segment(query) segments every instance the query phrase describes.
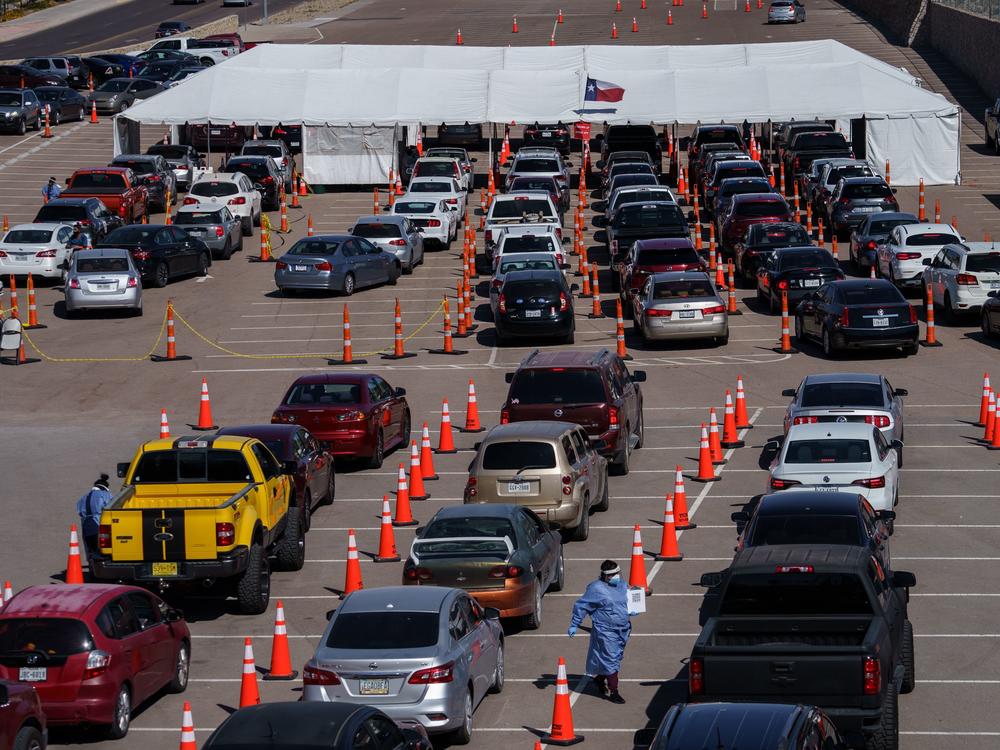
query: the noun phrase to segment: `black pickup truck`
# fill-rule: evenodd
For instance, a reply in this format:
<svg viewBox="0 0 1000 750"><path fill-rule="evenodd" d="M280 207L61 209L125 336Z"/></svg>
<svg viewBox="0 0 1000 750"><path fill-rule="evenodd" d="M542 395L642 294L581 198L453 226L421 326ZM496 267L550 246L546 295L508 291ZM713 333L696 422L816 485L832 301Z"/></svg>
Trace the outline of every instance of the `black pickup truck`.
<svg viewBox="0 0 1000 750"><path fill-rule="evenodd" d="M783 157L786 174L787 191L794 189L794 183L801 174L808 171L813 161L819 158L854 158L852 146L842 133L830 131L808 131L796 133L783 152Z"/></svg>
<svg viewBox="0 0 1000 750"><path fill-rule="evenodd" d="M690 231L683 211L674 203L655 202L626 204L615 211L605 228L608 249L611 257L611 270L618 271L620 265L628 255L633 243L638 240L690 237Z"/></svg>
<svg viewBox="0 0 1000 750"><path fill-rule="evenodd" d="M913 573L886 571L866 548L843 545L780 545L745 549L737 554L728 570L702 575L701 585L709 589L701 609L702 630L693 647L689 663L690 702L738 701L812 704L822 708L854 746L865 750L896 750L898 746L898 695L914 690L913 629L907 617L908 588L917 585Z"/></svg>
<svg viewBox="0 0 1000 750"><path fill-rule="evenodd" d="M660 139L652 125L612 125L607 127L603 134L598 134L596 139L600 146L601 152L601 160L607 161L610 154L619 151L642 151L648 154L654 173L659 174L661 170L662 160L662 145Z"/></svg>

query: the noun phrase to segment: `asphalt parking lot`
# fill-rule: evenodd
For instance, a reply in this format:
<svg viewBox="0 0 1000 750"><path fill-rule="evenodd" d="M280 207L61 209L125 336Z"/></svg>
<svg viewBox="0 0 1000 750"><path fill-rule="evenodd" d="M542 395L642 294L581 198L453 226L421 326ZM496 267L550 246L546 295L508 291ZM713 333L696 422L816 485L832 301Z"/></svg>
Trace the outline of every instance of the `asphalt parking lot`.
<svg viewBox="0 0 1000 750"><path fill-rule="evenodd" d="M943 346L908 357L866 354L828 362L814 345L790 356L773 352L781 322L758 310L750 292L741 289L727 347L674 345L645 349L627 327L631 369L644 369L646 445L634 455L631 474L611 479L611 510L593 517L590 540L566 545L567 588L544 599L544 625L536 632L509 631L506 690L485 700L476 713L474 749L528 748L549 725L557 657L567 659L576 727L590 747L644 747L670 704L685 697L686 659L698 630L699 576L727 566L736 535L729 515L766 486L767 441L781 434L782 389L794 387L808 373L853 370L884 373L896 387L906 388L906 459L892 553L895 565L918 576L909 611L916 632L917 688L901 700L901 748L997 748L1000 735L993 708L1000 703L1000 528L997 456L976 442L981 377L997 363L998 347L982 340L973 320L936 329ZM63 317L59 287L39 288L39 317L49 328L29 332L41 363L0 369L0 448L4 504L0 575L18 587L59 580L75 501L96 475L131 457L138 442L155 437L162 407L176 436L197 418L199 383L207 378L217 424L266 422L288 384L302 372L328 369L325 360L340 353L343 298L281 296L274 290L271 265L248 263L260 243L256 231L242 255L214 263L208 276L145 291L145 317ZM238 704L242 639L252 635L258 667L267 666L276 600L284 602L295 668L311 656L343 581L348 528L357 530L365 587L400 583L402 564L373 565L382 497L394 489L399 453L389 456L383 469L340 473L335 504L318 510L307 538L307 564L301 573L274 573L270 611L258 617L241 617L206 600L192 600L185 608L195 638L191 683L185 696L164 696L135 716L128 743L142 742L152 750L177 744L182 701L190 699L200 740ZM461 277L460 245L452 251L428 253L426 263L395 286L364 290L349 300L355 353L395 386L405 386L415 425L428 420L436 443L442 398L449 400L454 421L464 420L467 381L474 378L485 425L495 424L507 389L503 378L531 348L494 346L487 299L479 296L476 335L455 343L469 354L448 359L425 351L440 345L440 303ZM604 43L612 21L635 42L717 43L832 37L887 58L898 55L855 17L826 0L810 5L810 20L802 26L775 29L762 24L762 12L712 6L709 21L699 20L700 3L674 9L675 26L664 27L665 9L614 13L613 3L584 1L568 15L558 43ZM572 604L608 556L627 564L635 523L641 523L652 595L635 625L622 668L624 707L609 704L582 678L587 640L565 637ZM30 220L41 201L39 190L50 174L61 180L79 166L104 164L111 159L111 125L64 125L50 141L36 136L0 138L0 204L12 223ZM740 375L744 378L751 421L745 447L727 452L719 483L686 486L696 527L679 538L684 562L655 563L665 494L672 489L674 465L695 469L700 425ZM459 22L441 0L410 10L378 0L322 28L326 41L449 43ZM997 178L989 157L963 149L966 168L983 170L977 184L927 190L971 237L1000 230L1000 214L985 198ZM507 44L511 15L524 7L517 44L547 43L557 5L517 4L502 12L474 2L461 24L467 44ZM370 191L310 194L291 215L291 231L275 239L275 253L304 235L308 214L319 232L343 231L372 206ZM434 456L440 480L428 483L431 499L414 504L414 515L423 522L440 506L460 502L475 435L459 435L459 454ZM589 320L590 300L578 300L576 349L614 348L614 298L607 273L603 273L605 319ZM167 298L179 312L178 351L192 360L154 365L146 358L159 334ZM400 299L410 359L392 363L377 356L392 345L393 300ZM262 700L296 700L301 683L261 682ZM899 190L902 210L915 210L915 189ZM91 737L56 733L55 743L92 742ZM396 529L397 547L408 550L413 531ZM640 14L640 34L623 31L633 15ZM600 259L605 255L591 228L586 237ZM144 130L144 141L162 134Z"/></svg>

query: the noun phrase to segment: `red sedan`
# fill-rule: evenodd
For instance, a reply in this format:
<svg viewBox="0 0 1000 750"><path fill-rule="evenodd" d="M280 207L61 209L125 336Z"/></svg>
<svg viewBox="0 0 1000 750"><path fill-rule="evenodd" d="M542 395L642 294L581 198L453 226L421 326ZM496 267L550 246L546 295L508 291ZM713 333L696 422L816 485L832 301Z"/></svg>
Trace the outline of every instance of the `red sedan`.
<svg viewBox="0 0 1000 750"><path fill-rule="evenodd" d="M695 249L689 238L666 238L662 239L640 240L633 243L628 255L620 267L617 279L624 310L631 310L631 295L640 289L648 276L656 272L702 270L706 265Z"/></svg>
<svg viewBox="0 0 1000 750"><path fill-rule="evenodd" d="M398 447L406 447L410 441L411 416L403 388L393 388L380 376L372 374L319 374L300 377L292 384L281 403L272 415L271 423L291 423L301 425L326 444L329 452L335 456L364 459L370 468L381 468L386 452Z"/></svg>
<svg viewBox="0 0 1000 750"><path fill-rule="evenodd" d="M734 247L744 236L748 228L754 224L793 221L793 214L782 196L774 193L748 193L734 196L725 215L719 218L720 230L720 241L725 255L731 256Z"/></svg>
<svg viewBox="0 0 1000 750"><path fill-rule="evenodd" d="M134 708L163 691L178 693L187 689L192 639L182 614L148 591L125 585L86 584L33 586L17 593L0 613L0 679L32 685L37 692L49 725L95 724L104 726L110 739L119 739L127 735Z"/></svg>

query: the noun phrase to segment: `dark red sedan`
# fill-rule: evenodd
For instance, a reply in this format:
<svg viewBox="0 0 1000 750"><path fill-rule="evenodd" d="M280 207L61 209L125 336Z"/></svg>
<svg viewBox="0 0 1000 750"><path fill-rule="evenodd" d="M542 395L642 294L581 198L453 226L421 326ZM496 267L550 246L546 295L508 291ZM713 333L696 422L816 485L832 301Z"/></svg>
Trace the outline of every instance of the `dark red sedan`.
<svg viewBox="0 0 1000 750"><path fill-rule="evenodd" d="M45 750L47 740L46 719L36 691L31 685L16 682L0 681L0 748L7 750Z"/></svg>
<svg viewBox="0 0 1000 750"><path fill-rule="evenodd" d="M308 531L311 524L311 515L314 508L323 505L332 504L335 497L335 472L333 455L304 427L293 424L263 424L226 427L219 430L217 434L256 438L265 444L283 465L295 464L294 472L290 474L294 484L294 492L291 503L300 510L303 528Z"/></svg>
<svg viewBox="0 0 1000 750"><path fill-rule="evenodd" d="M666 238L636 241L632 246L625 260L620 266L617 279L624 310L631 310L630 295L640 289L648 276L656 272L702 270L705 266L704 260L700 257L690 239L686 238Z"/></svg>
<svg viewBox="0 0 1000 750"><path fill-rule="evenodd" d="M182 614L148 591L125 585L86 584L32 586L17 593L0 613L0 679L31 685L37 692L49 725L93 724L105 727L109 738L118 740L127 734L134 709L164 690L178 694L187 688L192 640Z"/></svg>
<svg viewBox="0 0 1000 750"><path fill-rule="evenodd" d="M370 468L381 468L386 452L398 447L406 447L410 441L411 417L404 388L393 388L380 376L373 374L310 374L294 381L272 416L272 423L297 424L307 428L319 440L325 443L328 451L335 456L365 460Z"/></svg>
<svg viewBox="0 0 1000 750"><path fill-rule="evenodd" d="M788 205L780 195L775 193L749 193L734 196L724 216L720 217L720 242L727 255L731 255L732 248L743 238L748 228L754 224L778 222L791 222L793 217Z"/></svg>

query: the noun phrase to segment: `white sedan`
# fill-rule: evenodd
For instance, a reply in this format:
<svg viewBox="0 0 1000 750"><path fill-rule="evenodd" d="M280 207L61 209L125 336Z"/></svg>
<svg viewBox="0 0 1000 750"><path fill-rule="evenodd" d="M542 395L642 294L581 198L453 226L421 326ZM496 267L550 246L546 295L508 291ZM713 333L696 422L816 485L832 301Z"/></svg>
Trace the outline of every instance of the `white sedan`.
<svg viewBox="0 0 1000 750"><path fill-rule="evenodd" d="M445 177L414 177L409 182L407 194L414 198L418 198L426 200L443 200L449 205L457 207L459 224L461 224L467 204L467 193L462 188L459 182L453 178Z"/></svg>
<svg viewBox="0 0 1000 750"><path fill-rule="evenodd" d="M791 426L777 454L771 464L767 493L791 488L807 490L836 492L841 491L856 492L865 496L875 510L891 510L898 501L898 453L902 447L901 441L889 441L879 429L870 424L845 422L839 423L801 424Z"/></svg>
<svg viewBox="0 0 1000 750"><path fill-rule="evenodd" d="M71 255L73 250L68 243L73 234L73 227L65 224L55 223L17 224L9 230L0 241L0 274L5 275L24 276L30 275L46 278L61 278L64 273L64 265Z"/></svg>
<svg viewBox="0 0 1000 750"><path fill-rule="evenodd" d="M393 208L393 213L407 217L415 226L419 227L425 241L432 241L447 249L458 234L458 213L457 206L452 206L444 200L436 200L425 198L422 194L412 195L408 193L396 199Z"/></svg>

